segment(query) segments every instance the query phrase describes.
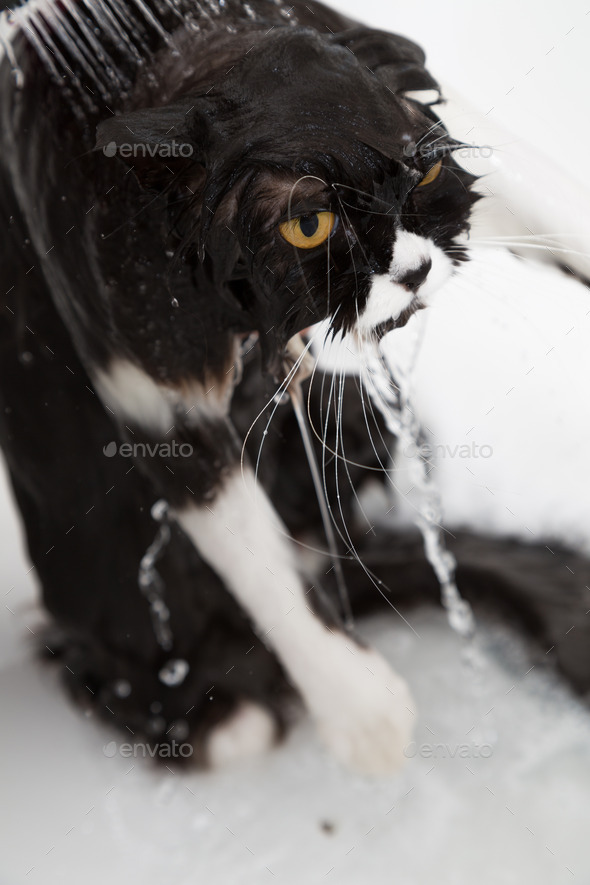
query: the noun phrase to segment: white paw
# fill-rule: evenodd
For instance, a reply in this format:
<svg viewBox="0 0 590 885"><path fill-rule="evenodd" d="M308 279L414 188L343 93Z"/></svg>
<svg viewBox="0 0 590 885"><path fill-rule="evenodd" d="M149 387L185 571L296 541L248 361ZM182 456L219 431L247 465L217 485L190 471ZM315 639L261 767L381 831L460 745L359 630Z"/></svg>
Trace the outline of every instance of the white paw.
<svg viewBox="0 0 590 885"><path fill-rule="evenodd" d="M360 648L351 638L336 633L332 637L335 641L330 657L333 669L331 674L322 667L318 669L315 688L304 696L316 721L321 738L336 758L349 768L367 774L385 774L394 772L401 767L405 759L403 751L411 739L415 715L414 704L405 681L394 672L386 661L375 651Z"/></svg>
<svg viewBox="0 0 590 885"><path fill-rule="evenodd" d="M274 744L276 736L276 725L272 715L257 703L243 701L232 714L212 731L207 740L205 750L207 763L214 768L224 767L235 762L263 754Z"/></svg>

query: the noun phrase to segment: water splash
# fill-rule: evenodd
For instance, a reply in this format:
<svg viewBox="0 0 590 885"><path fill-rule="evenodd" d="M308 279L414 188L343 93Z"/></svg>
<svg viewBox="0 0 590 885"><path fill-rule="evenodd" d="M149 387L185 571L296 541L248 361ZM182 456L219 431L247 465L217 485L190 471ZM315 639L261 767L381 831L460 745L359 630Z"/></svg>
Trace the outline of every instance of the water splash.
<svg viewBox="0 0 590 885"><path fill-rule="evenodd" d="M0 45L10 64L15 82L21 88L26 81L18 61L12 44L19 32L34 49L50 78L64 90L78 95L87 111L98 113L101 102L115 101L123 93L128 93L140 69L150 85L157 86L157 79L148 62L162 49L175 57L180 54L178 37L181 31L204 35L219 30L234 32L240 20L256 23L272 22L286 13L281 2L269 2L265 12L255 10L241 0L150 0L28 0L14 9L0 14ZM291 21L290 11L286 16Z"/></svg>
<svg viewBox="0 0 590 885"><path fill-rule="evenodd" d="M376 344L367 356L368 388L372 400L383 416L389 430L396 436L398 443L408 454L409 477L418 497L415 521L422 533L426 556L435 573L441 589L441 601L452 629L464 639L461 656L467 677L467 689L478 712L482 734L487 743L497 743L497 734L490 708L486 711L487 664L476 629L476 623L471 606L461 595L456 583L456 558L446 548L443 538L441 498L428 469L428 463L423 455L423 432L410 400L409 375L398 367L394 371L380 344Z"/></svg>
<svg viewBox="0 0 590 885"><path fill-rule="evenodd" d="M293 7L280 0L268 0L253 7L244 0L27 0L13 10L0 13L0 45L11 66L13 79L19 88L25 84L27 67L19 64L22 46L16 51L15 37L20 34L34 50L50 78L68 98L76 115L83 120L85 113L102 113L104 105L129 95L139 76L151 89L160 86L157 65L150 64L158 53L179 58L187 33L204 38L217 32L237 33L242 25L264 28L264 33L278 25L297 25L297 17Z"/></svg>
<svg viewBox="0 0 590 885"><path fill-rule="evenodd" d="M411 481L418 494L418 503L415 519L423 537L426 556L434 571L441 587L441 599L451 627L464 638L474 637L475 623L471 606L461 596L455 581L456 561L451 552L446 549L442 533L442 508L439 494L429 473L427 463L422 454L422 430L410 403L407 379L399 370L394 378L393 370L380 345L376 344L367 357L369 392L374 403L383 416L389 431L396 436L398 443L409 455L408 471Z"/></svg>
<svg viewBox="0 0 590 885"><path fill-rule="evenodd" d="M154 504L151 510L152 517L159 525L155 538L141 559L138 574L138 584L149 604L152 624L157 641L161 648L168 652L173 646L173 638L170 626L170 612L165 602L165 585L155 566L169 542L171 534L168 503L162 499Z"/></svg>
<svg viewBox="0 0 590 885"><path fill-rule="evenodd" d="M12 37L14 33L14 19L10 11L2 11L0 14L0 48L5 55L11 68L11 73L13 81L17 89L22 89L25 83L25 80L23 72L17 61L12 44Z"/></svg>

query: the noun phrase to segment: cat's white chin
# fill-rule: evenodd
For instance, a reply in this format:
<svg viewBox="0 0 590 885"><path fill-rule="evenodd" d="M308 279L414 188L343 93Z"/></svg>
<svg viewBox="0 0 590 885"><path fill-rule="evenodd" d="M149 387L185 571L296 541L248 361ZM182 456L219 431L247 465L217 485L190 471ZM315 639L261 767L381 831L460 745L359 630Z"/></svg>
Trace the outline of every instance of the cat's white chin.
<svg viewBox="0 0 590 885"><path fill-rule="evenodd" d="M364 339L370 338L379 328L393 324L403 325L417 309L428 305L430 297L449 279L453 271L453 264L450 258L431 240L406 231L399 231L395 241L388 273L372 275L370 289L365 306L357 321L356 330L360 337ZM429 269L420 285L412 289L401 281L426 262L429 262Z"/></svg>
<svg viewBox="0 0 590 885"><path fill-rule="evenodd" d="M358 319L356 329L361 338L368 338L372 336L376 329L386 324L397 321L406 313L411 311L416 299L415 293L400 285L392 282L388 275L374 275L371 281L371 287L366 306L363 312Z"/></svg>

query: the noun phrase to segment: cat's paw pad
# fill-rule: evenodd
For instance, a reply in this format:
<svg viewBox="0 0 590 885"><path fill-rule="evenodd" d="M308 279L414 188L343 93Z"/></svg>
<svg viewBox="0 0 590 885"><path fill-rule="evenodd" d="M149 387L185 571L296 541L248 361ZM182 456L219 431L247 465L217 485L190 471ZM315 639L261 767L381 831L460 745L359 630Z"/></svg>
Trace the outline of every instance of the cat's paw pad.
<svg viewBox="0 0 590 885"><path fill-rule="evenodd" d="M277 735L276 722L270 713L258 704L243 700L230 716L218 725L208 736L205 747L205 757L208 765L213 768L225 767L233 763L265 753L275 743Z"/></svg>
<svg viewBox="0 0 590 885"><path fill-rule="evenodd" d="M353 641L343 638L347 645L348 660L344 659L337 671L338 681L332 684L319 706L317 697L312 708L322 740L336 758L350 769L367 774L375 775L393 773L400 769L405 760L404 749L411 740L415 716L414 704L407 685L376 652L359 648Z"/></svg>

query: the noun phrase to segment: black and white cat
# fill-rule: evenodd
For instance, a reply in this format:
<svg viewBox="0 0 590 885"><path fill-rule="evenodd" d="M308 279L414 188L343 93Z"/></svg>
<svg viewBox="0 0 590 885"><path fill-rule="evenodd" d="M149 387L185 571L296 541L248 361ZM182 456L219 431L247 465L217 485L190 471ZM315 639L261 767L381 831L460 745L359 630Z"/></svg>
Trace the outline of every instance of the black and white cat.
<svg viewBox="0 0 590 885"><path fill-rule="evenodd" d="M283 6L279 0L126 3L121 0L76 0L67 9L53 0L31 0L8 20L13 32L0 71L2 130L0 202L7 227L0 250L7 309L2 317L2 442L46 606L61 627L65 673L75 691L121 725L169 740L190 728L209 763L270 744L285 724L286 700L295 687L331 751L347 765L366 772L392 771L400 764L416 712L406 682L343 625L332 604L332 575L309 577L290 539L318 530L321 520L291 409L281 406L267 438L258 487L252 467L264 438L254 419L292 382L307 385L312 414L320 421L327 397L318 376L304 382L307 349L299 334L319 321L368 342L407 322L463 261L475 179L452 159L457 145L432 108L410 96L417 90L437 89L418 46L403 38L360 26L313 2ZM380 424L381 453L358 436L366 418L361 400L350 391L343 402L343 432L356 486L372 475L387 451L388 436ZM171 539L156 565L167 590L149 606L137 585L140 566L158 528L150 514L159 498L169 503ZM393 581L435 593L433 578L417 557L415 539L391 536L371 567L386 578L397 553L404 552ZM520 582L520 597L532 602L536 576L494 574L494 564L471 539L471 571L486 562L487 590L499 591ZM352 563L344 559L354 603L369 605L371 594ZM338 493L340 519L354 525L355 492ZM167 628L164 638L153 630L154 604Z"/></svg>

